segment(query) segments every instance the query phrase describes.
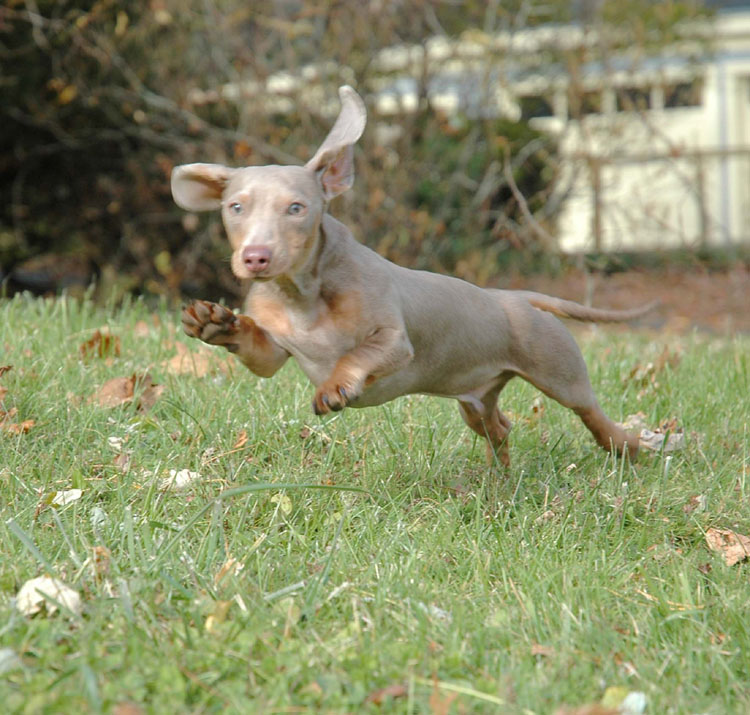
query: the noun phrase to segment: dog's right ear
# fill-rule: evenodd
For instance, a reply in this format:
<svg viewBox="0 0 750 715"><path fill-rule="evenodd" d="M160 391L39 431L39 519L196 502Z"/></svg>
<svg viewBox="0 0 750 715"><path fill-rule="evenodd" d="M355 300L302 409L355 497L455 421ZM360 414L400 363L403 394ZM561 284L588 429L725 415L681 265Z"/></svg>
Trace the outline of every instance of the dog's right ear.
<svg viewBox="0 0 750 715"><path fill-rule="evenodd" d="M171 179L171 189L174 200L181 208L191 211L205 211L219 209L224 188L233 174L237 170L216 164L195 163L175 167L172 172Z"/></svg>
<svg viewBox="0 0 750 715"><path fill-rule="evenodd" d="M305 165L307 169L315 173L322 189L324 199L328 201L352 186L354 178L353 145L363 133L366 123L366 110L364 102L350 86L346 85L339 88L339 95L342 105L340 113L328 135L313 157Z"/></svg>

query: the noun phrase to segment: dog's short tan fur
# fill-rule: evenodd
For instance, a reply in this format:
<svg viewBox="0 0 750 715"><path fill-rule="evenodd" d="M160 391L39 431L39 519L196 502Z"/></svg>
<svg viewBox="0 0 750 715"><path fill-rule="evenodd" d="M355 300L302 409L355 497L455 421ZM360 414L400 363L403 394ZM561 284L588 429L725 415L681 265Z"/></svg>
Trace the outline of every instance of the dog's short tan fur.
<svg viewBox="0 0 750 715"><path fill-rule="evenodd" d="M233 252L232 269L240 279L252 279L241 316L213 303L197 300L182 313L186 334L231 350L253 373L270 378L292 354L316 388L312 407L318 415L343 408L377 405L406 394L419 393L457 398L461 415L468 426L488 441L488 454L509 465L507 437L511 424L496 406L499 393L509 380L518 375L578 414L602 447L636 455L638 440L607 417L596 401L582 356L572 336L553 315L587 321L623 321L642 315L648 308L622 312L596 310L536 293L482 289L456 278L398 267L357 242L346 227L326 213L327 202L353 184L353 146L364 130L366 115L362 100L350 87L341 87L342 110L332 130L313 158L304 166L268 166L233 169L217 165L195 164L176 167L172 177L172 193L179 206L192 211L220 209Z"/></svg>

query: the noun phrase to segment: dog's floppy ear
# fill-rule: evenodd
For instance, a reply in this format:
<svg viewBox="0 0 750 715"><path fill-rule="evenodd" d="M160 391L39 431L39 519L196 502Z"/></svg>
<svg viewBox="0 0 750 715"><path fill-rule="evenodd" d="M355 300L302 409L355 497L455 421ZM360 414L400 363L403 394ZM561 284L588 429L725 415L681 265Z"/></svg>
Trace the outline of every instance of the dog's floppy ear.
<svg viewBox="0 0 750 715"><path fill-rule="evenodd" d="M172 172L171 179L171 189L174 200L181 208L191 211L201 211L214 210L220 208L222 194L227 183L236 170L221 165L213 164L195 163L175 167Z"/></svg>
<svg viewBox="0 0 750 715"><path fill-rule="evenodd" d="M354 179L353 152L353 145L363 133L366 122L366 110L364 102L350 86L346 85L339 88L339 95L342 105L340 113L333 127L313 157L305 167L317 174L325 199L329 200L351 187Z"/></svg>

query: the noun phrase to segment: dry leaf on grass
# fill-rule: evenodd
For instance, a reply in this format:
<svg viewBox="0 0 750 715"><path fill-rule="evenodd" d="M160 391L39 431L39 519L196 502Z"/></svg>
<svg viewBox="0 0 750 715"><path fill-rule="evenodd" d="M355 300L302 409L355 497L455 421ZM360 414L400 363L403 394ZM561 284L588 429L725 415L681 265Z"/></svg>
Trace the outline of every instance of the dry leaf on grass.
<svg viewBox="0 0 750 715"><path fill-rule="evenodd" d="M648 451L670 453L684 448L686 443L684 431L675 417L665 420L653 431L647 428L646 417L641 411L627 417L621 424L624 429L639 434L639 447Z"/></svg>
<svg viewBox="0 0 750 715"><path fill-rule="evenodd" d="M166 343L166 347L175 349L177 354L162 363L162 367L171 374L179 376L184 375L191 375L197 377L204 377L217 371L230 372L230 363L221 352L198 345L197 349L192 350L182 342Z"/></svg>
<svg viewBox="0 0 750 715"><path fill-rule="evenodd" d="M538 396L531 402L532 421L541 419L544 414L545 410L545 403L542 397Z"/></svg>
<svg viewBox="0 0 750 715"><path fill-rule="evenodd" d="M248 437L246 429L242 429L239 434L235 443L232 448L235 450L240 449L246 445L248 441Z"/></svg>
<svg viewBox="0 0 750 715"><path fill-rule="evenodd" d="M24 615L33 615L39 613L45 605L47 613L51 615L55 613L59 604L76 614L81 612L81 600L78 592L68 586L58 579L44 576L28 580L22 587L16 597L16 609Z"/></svg>
<svg viewBox="0 0 750 715"><path fill-rule="evenodd" d="M555 651L553 647L546 645L535 643L531 645L531 656L539 656L550 657L554 655Z"/></svg>
<svg viewBox="0 0 750 715"><path fill-rule="evenodd" d="M0 432L4 432L15 435L24 434L28 433L31 428L35 425L35 421L30 419L19 422L12 420L17 414L17 408L14 407L7 411L0 405Z"/></svg>
<svg viewBox="0 0 750 715"><path fill-rule="evenodd" d="M140 338L145 338L150 336L151 330L147 322L143 320L138 320L133 329L133 333L135 337Z"/></svg>
<svg viewBox="0 0 750 715"><path fill-rule="evenodd" d="M93 547L90 559L90 563L94 573L95 577L100 578L108 574L110 569L111 553L109 549L103 546L99 545Z"/></svg>
<svg viewBox="0 0 750 715"><path fill-rule="evenodd" d="M214 584L217 588L224 578L228 575L236 576L238 574L244 569L244 564L233 557L230 556L215 575L214 578Z"/></svg>
<svg viewBox="0 0 750 715"><path fill-rule="evenodd" d="M116 436L110 436L107 440L108 445L113 451L120 454L123 450L125 440L123 438Z"/></svg>
<svg viewBox="0 0 750 715"><path fill-rule="evenodd" d="M706 510L707 504L707 499L705 495L692 495L689 499L683 506L683 513L688 514L695 512L702 512Z"/></svg>
<svg viewBox="0 0 750 715"><path fill-rule="evenodd" d="M160 485L160 489L165 490L180 491L185 489L192 485L193 483L202 479L202 474L186 469L179 470L171 469L169 472L169 476L161 480Z"/></svg>
<svg viewBox="0 0 750 715"><path fill-rule="evenodd" d="M152 379L149 373L139 375L135 373L129 377L114 378L104 383L94 394L89 397L88 402L104 408L111 408L132 402L136 397L136 391L140 389L137 401L137 409L142 412L148 411L159 398L164 390L164 386L153 383Z"/></svg>
<svg viewBox="0 0 750 715"><path fill-rule="evenodd" d="M109 357L118 357L121 353L120 337L112 335L110 329L106 326L96 330L91 338L80 345L79 350L81 356L84 360L89 358L96 357L102 358Z"/></svg>
<svg viewBox="0 0 750 715"><path fill-rule="evenodd" d="M458 693L452 692L444 694L440 691L436 683L429 698L429 702L431 715L449 715L453 701L458 697Z"/></svg>
<svg viewBox="0 0 750 715"><path fill-rule="evenodd" d="M365 702L380 705L389 698L396 698L408 696L408 687L402 683L395 683L372 692L366 697Z"/></svg>
<svg viewBox="0 0 750 715"><path fill-rule="evenodd" d="M35 421L30 419L18 422L13 419L17 414L17 408L13 407L7 410L3 403L8 391L8 390L0 384L0 432L4 432L15 435L26 434L35 425ZM12 369L11 365L0 366L0 376Z"/></svg>
<svg viewBox="0 0 750 715"><path fill-rule="evenodd" d="M55 492L49 503L58 506L64 506L80 499L83 494L83 490L74 488L72 489Z"/></svg>
<svg viewBox="0 0 750 715"><path fill-rule="evenodd" d="M130 470L131 464L131 456L129 452L122 452L113 457L112 463L121 473L125 474Z"/></svg>
<svg viewBox="0 0 750 715"><path fill-rule="evenodd" d="M750 539L746 536L727 529L709 528L706 533L706 539L709 549L716 551L722 554L727 565L731 566L747 558L750 554Z"/></svg>
<svg viewBox="0 0 750 715"><path fill-rule="evenodd" d="M647 428L646 415L641 411L637 412L637 413L629 415L621 424L622 427L629 431L639 432Z"/></svg>
<svg viewBox="0 0 750 715"><path fill-rule="evenodd" d="M116 704L112 710L112 715L144 715L145 711L138 704L127 702L123 702Z"/></svg>
<svg viewBox="0 0 750 715"><path fill-rule="evenodd" d="M665 433L658 430L653 432L647 429L641 431L639 438L639 447L650 451L657 452L670 453L685 448L685 435L681 428L676 432Z"/></svg>
<svg viewBox="0 0 750 715"><path fill-rule="evenodd" d="M682 355L679 349L672 350L666 345L659 355L652 361L644 363L640 363L633 367L623 382L626 383L634 383L642 388L637 395L638 399L642 398L650 389L657 389L659 384L656 378L667 366L673 368L677 366L682 359Z"/></svg>
<svg viewBox="0 0 750 715"><path fill-rule="evenodd" d="M18 435L28 433L35 424L35 420L25 420L21 422L13 422L5 419L4 416L0 415L0 431L3 431L9 434ZM12 411L6 414L11 416L16 413Z"/></svg>
<svg viewBox="0 0 750 715"><path fill-rule="evenodd" d="M555 711L555 715L641 715L645 712L647 704L646 695L640 691L630 691L624 686L612 686L607 688L600 703L592 704L570 708L564 707Z"/></svg>

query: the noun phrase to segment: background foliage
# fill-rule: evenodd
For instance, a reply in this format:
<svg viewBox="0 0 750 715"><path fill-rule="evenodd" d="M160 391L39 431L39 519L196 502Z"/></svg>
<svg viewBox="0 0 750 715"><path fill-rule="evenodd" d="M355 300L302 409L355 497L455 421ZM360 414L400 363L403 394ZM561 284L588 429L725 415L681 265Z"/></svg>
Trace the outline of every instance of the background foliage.
<svg viewBox="0 0 750 715"><path fill-rule="evenodd" d="M551 247L539 238L552 231L559 201L552 201L557 174L556 145L521 122L445 117L428 103L424 90L430 69L425 66L418 112L394 119L402 133L387 147L376 141L372 98L366 90L375 75L374 59L382 48L425 42L428 37L522 29L530 25L575 19L618 26L620 43L656 44L668 36L675 21L689 13L684 2L627 15L613 2L581 6L560 2L455 2L440 0L346 2L271 0L238 3L233 0L152 0L148 3L68 0L9 0L0 11L0 49L3 65L0 147L0 191L10 199L0 204L0 282L41 292L100 279L110 290L210 297L237 295L239 288L228 269L226 244L216 218L186 215L172 204L168 180L173 165L197 160L235 164L304 162L324 136L333 119L313 106L300 106L290 91L290 113L273 113L251 93L238 102L222 93L227 84L261 83L280 71L296 72L313 62L327 67L320 81L326 99L334 100L336 86L346 81L360 89L371 104L371 127L360 144L356 187L332 209L355 230L357 237L397 261L411 266L450 271L482 283L510 262L527 262ZM502 170L507 163L539 226L530 226ZM585 58L572 56L565 60L571 67Z"/></svg>

